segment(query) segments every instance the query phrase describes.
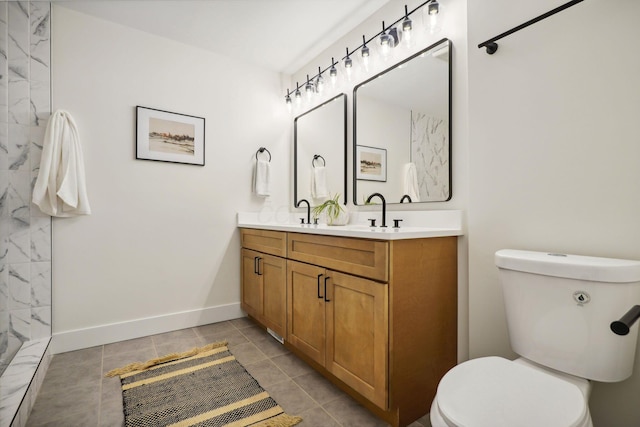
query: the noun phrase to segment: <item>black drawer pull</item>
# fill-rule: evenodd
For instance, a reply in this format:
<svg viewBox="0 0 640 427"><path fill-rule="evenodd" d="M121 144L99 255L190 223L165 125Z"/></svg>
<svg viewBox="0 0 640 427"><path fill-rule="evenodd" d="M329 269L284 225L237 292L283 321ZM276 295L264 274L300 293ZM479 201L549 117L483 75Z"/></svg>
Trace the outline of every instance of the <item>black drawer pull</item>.
<svg viewBox="0 0 640 427"><path fill-rule="evenodd" d="M261 270L260 261L263 259L260 257L256 257L257 259L257 269L256 273L261 276L262 274Z"/></svg>
<svg viewBox="0 0 640 427"><path fill-rule="evenodd" d="M322 274L318 274L317 279L317 297L320 299L324 297L320 294L320 278L324 275Z"/></svg>
<svg viewBox="0 0 640 427"><path fill-rule="evenodd" d="M327 280L331 278L328 275L324 280L324 301L326 302L330 302L329 298L328 300L327 297Z"/></svg>

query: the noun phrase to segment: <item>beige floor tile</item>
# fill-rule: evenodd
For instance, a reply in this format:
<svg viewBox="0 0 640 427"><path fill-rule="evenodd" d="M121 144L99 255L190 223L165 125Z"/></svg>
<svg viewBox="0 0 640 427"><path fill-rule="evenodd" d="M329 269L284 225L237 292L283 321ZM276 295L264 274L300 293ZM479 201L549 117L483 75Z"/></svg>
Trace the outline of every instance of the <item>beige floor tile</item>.
<svg viewBox="0 0 640 427"><path fill-rule="evenodd" d="M297 415L304 419L298 426L303 427L340 427L336 420L331 417L325 410L320 407L315 407L313 408L295 415Z"/></svg>
<svg viewBox="0 0 640 427"><path fill-rule="evenodd" d="M210 333L205 331L197 330L196 331L200 338L203 345L215 342L227 341L230 346L249 342L245 335L242 334L239 330L234 328L235 329L220 332L216 333Z"/></svg>
<svg viewBox="0 0 640 427"><path fill-rule="evenodd" d="M259 341L263 340L269 337L268 333L263 329L257 326L251 326L246 328L241 329L240 332L248 338L251 342Z"/></svg>
<svg viewBox="0 0 640 427"><path fill-rule="evenodd" d="M347 395L326 379L316 372L314 371L309 373L295 377L293 380L308 394L317 402L322 405L323 405L339 398L343 398Z"/></svg>
<svg viewBox="0 0 640 427"><path fill-rule="evenodd" d="M271 395L288 414L303 416L302 427L382 427L388 425L378 419L290 352L248 318L243 318L221 323L192 328L55 355L43 383L27 425L31 427L119 427L124 425L121 388L119 378L103 378L103 372L137 361L141 362L173 352L181 352L213 342L227 340L232 353L247 370ZM413 423L410 427L430 427L428 415Z"/></svg>
<svg viewBox="0 0 640 427"><path fill-rule="evenodd" d="M135 339L123 341L105 345L104 350L103 356L106 357L118 356L126 353L133 352L137 352L143 349L150 349L155 351L154 343L151 337L144 337Z"/></svg>
<svg viewBox="0 0 640 427"><path fill-rule="evenodd" d="M254 363L243 365L249 374L258 381L258 382L263 388L277 383L290 380L290 378L269 359L265 359Z"/></svg>
<svg viewBox="0 0 640 427"><path fill-rule="evenodd" d="M281 344L271 336L267 335L266 337L253 341L256 346L266 355L270 358L290 353L288 349L282 344Z"/></svg>
<svg viewBox="0 0 640 427"><path fill-rule="evenodd" d="M288 375L293 378L302 375L309 373L313 371L311 367L291 353L286 354L272 358L273 362Z"/></svg>
<svg viewBox="0 0 640 427"><path fill-rule="evenodd" d="M257 362L263 360L267 358L265 354L260 351L254 344L250 342L246 342L238 345L230 346L229 347L232 353L236 358L242 365L246 365Z"/></svg>
<svg viewBox="0 0 640 427"><path fill-rule="evenodd" d="M263 387L279 405L283 408L285 412L291 415L296 415L301 412L318 406L300 387L291 380L286 381Z"/></svg>
<svg viewBox="0 0 640 427"><path fill-rule="evenodd" d="M333 401L323 406L324 409L343 426L356 427L388 427L387 423L377 418L352 399L348 397L344 397Z"/></svg>
<svg viewBox="0 0 640 427"><path fill-rule="evenodd" d="M252 326L255 326L256 324L255 322L247 317L243 317L243 318L234 319L230 321L236 328L241 329Z"/></svg>
<svg viewBox="0 0 640 427"><path fill-rule="evenodd" d="M221 322L197 327L193 328L196 333L202 336L212 335L216 335L222 333L230 331L235 331L238 329L229 321L224 321L226 322Z"/></svg>

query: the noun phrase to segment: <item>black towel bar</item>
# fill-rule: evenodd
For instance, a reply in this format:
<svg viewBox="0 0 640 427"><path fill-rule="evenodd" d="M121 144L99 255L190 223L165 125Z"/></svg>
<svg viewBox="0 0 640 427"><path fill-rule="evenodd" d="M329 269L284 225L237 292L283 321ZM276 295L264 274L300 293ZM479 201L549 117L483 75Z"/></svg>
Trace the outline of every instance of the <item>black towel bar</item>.
<svg viewBox="0 0 640 427"><path fill-rule="evenodd" d="M530 20L501 34L490 39L478 45L478 48L486 47L486 52L491 55L495 53L498 49L498 44L495 42L500 39L516 32L533 24L549 17L578 3L582 2L584 0L573 0L548 12Z"/></svg>

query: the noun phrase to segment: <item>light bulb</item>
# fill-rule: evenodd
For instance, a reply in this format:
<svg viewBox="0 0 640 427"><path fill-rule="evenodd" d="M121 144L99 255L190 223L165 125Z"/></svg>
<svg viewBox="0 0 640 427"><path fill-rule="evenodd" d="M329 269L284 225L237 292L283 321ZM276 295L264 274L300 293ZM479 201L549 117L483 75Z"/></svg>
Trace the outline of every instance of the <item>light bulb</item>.
<svg viewBox="0 0 640 427"><path fill-rule="evenodd" d="M310 82L309 77L307 74L307 82L305 86L305 92L307 100L310 100L314 92L314 87L312 83Z"/></svg>
<svg viewBox="0 0 640 427"><path fill-rule="evenodd" d="M344 60L343 65L345 69L348 78L350 78L352 74L352 70L353 64L352 60L350 56L348 48L346 48L347 55Z"/></svg>
<svg viewBox="0 0 640 427"><path fill-rule="evenodd" d="M300 92L298 83L296 83L296 90L294 96L297 107L298 106L301 104L302 98L301 92Z"/></svg>
<svg viewBox="0 0 640 427"><path fill-rule="evenodd" d="M368 71L370 64L370 50L367 46L366 43L366 39L364 35L363 36L363 45L361 49L361 55L362 65L365 70Z"/></svg>
<svg viewBox="0 0 640 427"><path fill-rule="evenodd" d="M437 0L432 0L428 5L426 9L427 11L429 33L433 34L440 31L440 18L439 20L440 12L440 6Z"/></svg>
<svg viewBox="0 0 640 427"><path fill-rule="evenodd" d="M338 77L338 72L335 66L335 62L333 56L332 58L332 64L329 73L331 83L333 87L335 87L337 83Z"/></svg>
<svg viewBox="0 0 640 427"><path fill-rule="evenodd" d="M285 101L288 108L291 109L292 105L292 101L290 96L290 92L287 88L287 94L285 98Z"/></svg>
<svg viewBox="0 0 640 427"><path fill-rule="evenodd" d="M403 41L404 39L406 45L410 47L411 36L413 25L411 20L408 15L408 10L406 4L405 6L405 18L402 23L402 27Z"/></svg>
<svg viewBox="0 0 640 427"><path fill-rule="evenodd" d="M382 23L383 31L379 38L380 50L382 55L384 59L387 59L390 53L392 46L393 40L391 36L387 32L385 27L384 20Z"/></svg>
<svg viewBox="0 0 640 427"><path fill-rule="evenodd" d="M320 67L318 67L318 75L316 79L315 84L316 92L321 95L324 90L324 79L322 75L322 72Z"/></svg>

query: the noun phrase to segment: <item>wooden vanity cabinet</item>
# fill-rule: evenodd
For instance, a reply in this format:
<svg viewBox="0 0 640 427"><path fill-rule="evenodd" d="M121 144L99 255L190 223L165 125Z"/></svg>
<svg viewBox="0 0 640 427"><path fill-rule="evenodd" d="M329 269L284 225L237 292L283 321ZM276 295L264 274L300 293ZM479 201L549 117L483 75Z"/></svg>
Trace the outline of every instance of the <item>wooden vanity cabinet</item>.
<svg viewBox="0 0 640 427"><path fill-rule="evenodd" d="M292 351L382 419L395 427L406 426L428 413L440 378L457 363L457 237L390 240L363 239L289 232L285 233L286 247L281 257L286 258L286 334L285 345ZM243 304L246 311L265 299L251 294L245 280L253 271L253 252L248 252L243 264ZM280 247L279 237L261 245ZM267 234L259 238L254 235L250 239L274 238ZM244 229L251 233L268 231ZM262 322L259 317L249 312L251 316Z"/></svg>
<svg viewBox="0 0 640 427"><path fill-rule="evenodd" d="M252 317L281 336L286 336L286 259L282 256L286 255L286 233L261 230L249 230L241 230L242 248L241 293L241 307Z"/></svg>

